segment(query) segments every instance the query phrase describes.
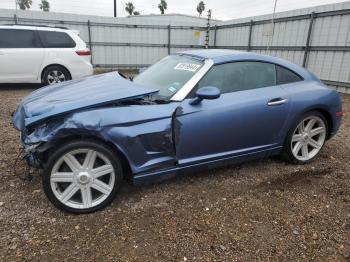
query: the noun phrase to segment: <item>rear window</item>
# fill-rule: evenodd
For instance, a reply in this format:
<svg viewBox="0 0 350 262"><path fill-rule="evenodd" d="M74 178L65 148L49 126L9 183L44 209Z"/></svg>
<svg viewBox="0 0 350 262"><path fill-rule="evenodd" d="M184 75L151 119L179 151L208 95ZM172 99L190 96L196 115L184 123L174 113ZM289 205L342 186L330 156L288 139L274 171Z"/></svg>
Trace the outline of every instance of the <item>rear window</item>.
<svg viewBox="0 0 350 262"><path fill-rule="evenodd" d="M62 32L46 31L38 31L41 39L45 48L72 48L76 46L76 44L72 38L66 33Z"/></svg>
<svg viewBox="0 0 350 262"><path fill-rule="evenodd" d="M303 81L303 78L298 75L290 70L283 67L279 66L276 65L276 73L277 83L278 85L291 83L301 81Z"/></svg>
<svg viewBox="0 0 350 262"><path fill-rule="evenodd" d="M0 48L36 48L40 47L40 43L36 37L35 31L29 30L6 29L5 29L0 29Z"/></svg>

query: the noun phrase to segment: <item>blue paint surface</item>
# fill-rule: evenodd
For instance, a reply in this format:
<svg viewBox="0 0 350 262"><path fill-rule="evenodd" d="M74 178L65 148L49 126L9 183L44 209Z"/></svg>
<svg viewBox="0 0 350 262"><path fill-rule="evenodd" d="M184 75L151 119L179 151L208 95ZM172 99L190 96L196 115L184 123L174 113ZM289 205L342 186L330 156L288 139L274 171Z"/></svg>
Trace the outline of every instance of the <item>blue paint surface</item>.
<svg viewBox="0 0 350 262"><path fill-rule="evenodd" d="M50 148L71 137L89 137L113 145L118 153L123 155L128 162L135 184L164 179L183 172L209 168L277 154L281 152L287 133L297 122L304 113L313 110L322 110L330 120L329 137L335 134L339 127L341 119L335 115L342 110L339 94L325 86L312 74L298 66L277 58L250 53L225 50L197 50L179 53L179 54L193 57L200 60L211 59L217 64L235 61L253 60L274 63L291 69L305 79L301 82L223 94L218 99L204 100L197 104L191 104L192 99L188 98L180 102L169 101L165 103L154 102L150 98L158 92L154 89L140 86L122 77L117 72L94 76L41 89L32 93L20 103L13 117L14 126L21 131L21 142L31 156L43 154ZM278 106L267 106L267 102L276 98L288 99L288 103ZM29 150L30 146L40 144L35 150Z"/></svg>

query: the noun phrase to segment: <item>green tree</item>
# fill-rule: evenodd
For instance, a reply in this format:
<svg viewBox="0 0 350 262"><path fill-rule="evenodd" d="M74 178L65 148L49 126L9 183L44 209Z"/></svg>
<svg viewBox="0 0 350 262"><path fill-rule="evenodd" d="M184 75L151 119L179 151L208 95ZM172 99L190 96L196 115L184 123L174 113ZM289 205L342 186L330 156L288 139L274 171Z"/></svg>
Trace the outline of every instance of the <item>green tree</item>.
<svg viewBox="0 0 350 262"><path fill-rule="evenodd" d="M127 2L129 3L126 3L125 11L129 13L129 15L132 15L135 9L135 7L132 2Z"/></svg>
<svg viewBox="0 0 350 262"><path fill-rule="evenodd" d="M201 16L203 11L205 10L205 3L202 1L200 1L197 6L197 11L199 14L199 16Z"/></svg>
<svg viewBox="0 0 350 262"><path fill-rule="evenodd" d="M18 0L18 2L17 2L21 10L23 10L30 9L30 8L32 4L32 0Z"/></svg>
<svg viewBox="0 0 350 262"><path fill-rule="evenodd" d="M46 0L42 0L41 3L42 4L39 4L40 9L44 11L45 12L49 12L50 8L50 5L48 1Z"/></svg>
<svg viewBox="0 0 350 262"><path fill-rule="evenodd" d="M167 9L167 2L165 0L161 0L158 6L159 10L160 8L161 14L164 14L166 9Z"/></svg>
<svg viewBox="0 0 350 262"><path fill-rule="evenodd" d="M140 12L139 11L135 11L134 10L133 15L140 15Z"/></svg>

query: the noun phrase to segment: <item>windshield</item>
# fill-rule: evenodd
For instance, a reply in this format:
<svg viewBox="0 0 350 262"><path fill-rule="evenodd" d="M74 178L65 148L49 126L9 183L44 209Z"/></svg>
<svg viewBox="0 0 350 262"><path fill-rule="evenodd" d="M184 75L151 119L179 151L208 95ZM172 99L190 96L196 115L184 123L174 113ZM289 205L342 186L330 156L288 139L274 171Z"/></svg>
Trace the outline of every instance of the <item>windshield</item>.
<svg viewBox="0 0 350 262"><path fill-rule="evenodd" d="M170 98L171 97L184 86L187 81L191 79L194 74L202 67L203 63L200 61L183 56L175 55L171 55L163 59L146 70L136 77L135 76L134 82L143 86L153 88L159 89L159 96L166 98Z"/></svg>

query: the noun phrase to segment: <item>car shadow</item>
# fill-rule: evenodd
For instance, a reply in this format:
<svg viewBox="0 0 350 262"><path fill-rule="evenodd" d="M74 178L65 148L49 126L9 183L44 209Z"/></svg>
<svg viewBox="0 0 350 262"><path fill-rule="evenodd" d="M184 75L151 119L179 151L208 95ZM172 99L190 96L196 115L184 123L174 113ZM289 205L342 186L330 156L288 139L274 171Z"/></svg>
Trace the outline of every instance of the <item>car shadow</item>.
<svg viewBox="0 0 350 262"><path fill-rule="evenodd" d="M5 84L0 84L0 90L13 90L24 89L22 90L29 89L37 89L43 87L43 84L39 84L27 83L28 84L22 83L9 83Z"/></svg>
<svg viewBox="0 0 350 262"><path fill-rule="evenodd" d="M124 180L119 189L119 193L109 208L113 209L119 207L122 202L131 204L138 202L143 196L156 190L164 191L168 191L169 187L187 185L195 185L204 180L211 179L215 179L214 181L224 180L230 178L234 175L239 180L248 175L250 171L245 169L250 166L259 166L268 164L281 163L280 159L272 158L266 158L249 161L244 163L226 166L204 171L190 172L185 174L179 175L161 182L157 182L135 186ZM317 168L310 170L289 170L267 181L262 181L256 185L240 184L234 190L233 196L238 197L248 194L255 194L260 192L285 191L295 187L311 183L315 179L319 179L332 172L332 168ZM31 186L32 189L37 188L41 182L41 176L39 170L28 170L22 160L17 164L18 172L16 175L17 179L24 181L27 186ZM31 180L26 176L28 171L31 171ZM72 215L67 212L66 215Z"/></svg>
<svg viewBox="0 0 350 262"><path fill-rule="evenodd" d="M273 191L277 190L280 191L284 191L298 185L303 185L312 183L312 180L320 178L333 172L332 168L328 167L324 168L314 168L310 170L300 170L288 172L281 175L269 181L265 181L259 184L254 188L263 192Z"/></svg>
<svg viewBox="0 0 350 262"><path fill-rule="evenodd" d="M148 191L153 191L157 187L165 187L182 184L194 184L201 181L205 179L216 179L216 181L223 179L230 178L234 175L238 179L246 174L239 171L247 166L252 165L258 165L265 164L271 161L277 161L273 158L263 158L249 161L242 163L238 163L215 168L182 173L166 179L158 181L150 182L146 182L140 185L133 185L132 182L127 182L123 183L120 189L124 197L129 198L135 195L141 194Z"/></svg>

